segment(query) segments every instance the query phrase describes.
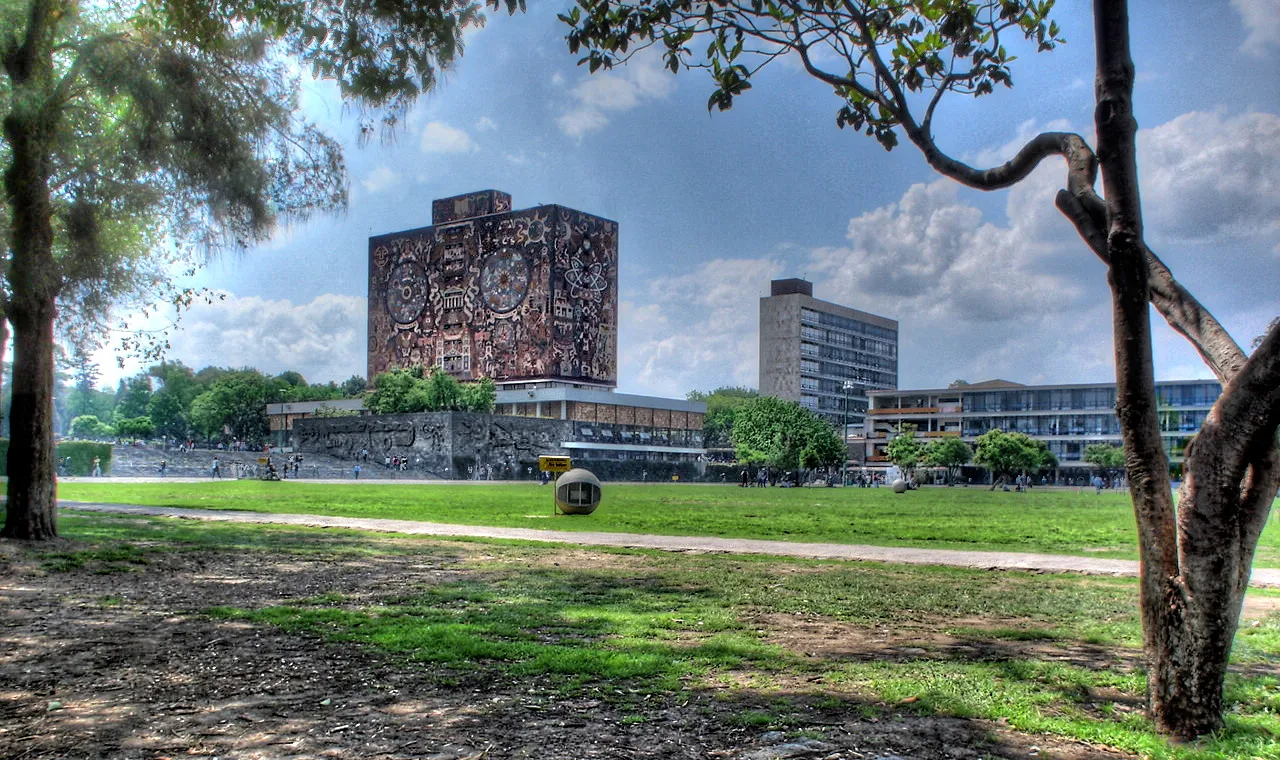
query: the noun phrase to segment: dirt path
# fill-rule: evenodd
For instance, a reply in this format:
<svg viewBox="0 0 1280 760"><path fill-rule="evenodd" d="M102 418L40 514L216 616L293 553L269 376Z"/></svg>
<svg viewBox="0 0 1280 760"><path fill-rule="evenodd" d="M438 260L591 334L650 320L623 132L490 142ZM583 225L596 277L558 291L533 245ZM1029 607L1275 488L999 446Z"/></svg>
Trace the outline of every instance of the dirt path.
<svg viewBox="0 0 1280 760"><path fill-rule="evenodd" d="M1046 554L987 552L726 538L665 536L625 533L585 532L461 525L412 521L308 515L207 510L82 502L60 501L64 509L235 522L245 522L345 528L416 535L497 538L591 546L608 546L682 552L717 552L911 564L941 565L973 568L1122 576L1138 576L1138 563L1134 561ZM1254 568L1251 579L1251 586L1280 588L1280 570Z"/></svg>

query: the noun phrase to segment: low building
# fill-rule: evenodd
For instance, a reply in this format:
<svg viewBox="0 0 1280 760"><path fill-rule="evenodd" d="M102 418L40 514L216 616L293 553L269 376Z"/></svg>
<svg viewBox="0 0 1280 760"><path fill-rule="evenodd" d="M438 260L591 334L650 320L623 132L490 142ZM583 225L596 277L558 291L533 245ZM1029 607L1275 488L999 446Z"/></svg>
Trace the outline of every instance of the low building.
<svg viewBox="0 0 1280 760"><path fill-rule="evenodd" d="M293 445L291 439L295 421L317 416L351 416L369 414L362 399L335 400L300 402L270 403L266 405L270 442L275 446L284 447Z"/></svg>
<svg viewBox="0 0 1280 760"><path fill-rule="evenodd" d="M547 418L572 422L570 434L562 444L577 460L701 462L706 460L707 452L703 445L702 435L706 404L702 402L620 393L589 388L558 385L529 384L525 387L502 386L497 394L495 413L513 416Z"/></svg>
<svg viewBox="0 0 1280 760"><path fill-rule="evenodd" d="M708 455L701 439L706 403L629 394L558 384L531 383L526 386L505 386L497 392L494 414L428 413L409 415L370 415L360 400L267 404L273 444L315 453L353 459L364 450L377 462L388 456L407 457L422 474L433 477L465 478L476 472L497 473L497 477L529 476L528 466L540 454L565 454L607 479L657 479L679 474L683 480L701 474Z"/></svg>
<svg viewBox="0 0 1280 760"><path fill-rule="evenodd" d="M1061 469L1089 468L1083 460L1085 448L1092 444L1122 445L1119 422L1114 410L1116 400L1115 383L1044 385L1026 385L1003 380L993 380L954 388L882 391L869 392L871 406L864 438L869 466L886 465L884 448L903 423L915 424L920 437L957 436L972 444L981 434L994 429L1022 433L1045 442L1058 460ZM1180 463L1187 442L1199 429L1222 389L1216 380L1156 382L1161 434L1172 465Z"/></svg>

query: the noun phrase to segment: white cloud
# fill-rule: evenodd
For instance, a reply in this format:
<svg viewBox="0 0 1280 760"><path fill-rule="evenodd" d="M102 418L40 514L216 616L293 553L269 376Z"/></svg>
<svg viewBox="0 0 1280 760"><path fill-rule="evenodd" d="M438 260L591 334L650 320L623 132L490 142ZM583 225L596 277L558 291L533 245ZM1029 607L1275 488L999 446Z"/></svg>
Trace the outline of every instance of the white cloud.
<svg viewBox="0 0 1280 760"><path fill-rule="evenodd" d="M170 338L172 347L166 356L197 369L210 365L239 367L248 365L269 374L277 374L286 370L297 370L310 382L340 381L354 374L364 374L366 367L365 327L367 317L366 298L331 294L320 295L308 303L295 304L287 300L269 300L256 297L240 297L227 293L224 300L194 306L184 314L179 328Z"/></svg>
<svg viewBox="0 0 1280 760"><path fill-rule="evenodd" d="M558 71L554 72L551 78L551 84L557 87L563 86L566 82L564 75Z"/></svg>
<svg viewBox="0 0 1280 760"><path fill-rule="evenodd" d="M394 187L400 183L402 175L385 165L379 165L361 181L362 188L371 193L376 193L386 189Z"/></svg>
<svg viewBox="0 0 1280 760"><path fill-rule="evenodd" d="M629 390L679 397L696 388L707 390L722 385L756 385L758 373L758 345L756 336L759 297L767 294L769 280L783 275L783 263L770 257L710 260L688 274L651 278L641 298L623 301L620 313L620 374Z"/></svg>
<svg viewBox="0 0 1280 760"><path fill-rule="evenodd" d="M420 140L420 147L422 151L429 153L446 153L451 154L476 152L479 148L465 130L453 127L443 122L431 121L422 130Z"/></svg>
<svg viewBox="0 0 1280 760"><path fill-rule="evenodd" d="M674 79L660 66L660 59L654 55L631 60L627 65L609 71L585 76L570 92L577 103L557 119L560 129L569 136L580 139L587 134L603 129L609 122L609 114L628 111L648 101L666 97L674 87Z"/></svg>
<svg viewBox="0 0 1280 760"><path fill-rule="evenodd" d="M1221 113L1191 112L1151 129L1140 131L1138 141L1142 193L1149 237L1158 242L1172 239L1200 241L1234 239L1272 234L1280 230L1280 117L1267 113L1251 113L1230 117Z"/></svg>
<svg viewBox="0 0 1280 760"><path fill-rule="evenodd" d="M1240 14L1242 23L1246 29L1246 37L1240 48L1245 52L1256 57L1263 57L1274 52L1280 45L1280 0L1231 0L1232 7Z"/></svg>
<svg viewBox="0 0 1280 760"><path fill-rule="evenodd" d="M485 116L480 118L475 125L475 129L478 131L496 131L498 127L497 123L489 117Z"/></svg>

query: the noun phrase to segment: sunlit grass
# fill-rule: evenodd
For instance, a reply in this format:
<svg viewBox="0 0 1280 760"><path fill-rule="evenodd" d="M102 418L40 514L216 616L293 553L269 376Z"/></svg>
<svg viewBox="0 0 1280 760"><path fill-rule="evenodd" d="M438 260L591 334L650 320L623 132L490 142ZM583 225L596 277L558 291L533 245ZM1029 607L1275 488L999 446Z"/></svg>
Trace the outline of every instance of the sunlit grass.
<svg viewBox="0 0 1280 760"><path fill-rule="evenodd" d="M204 483L119 483L69 482L60 485L60 499L134 504L444 522L461 524L692 536L708 536L974 550L1036 552L1136 559L1135 520L1126 494L1042 490L1024 494L988 491L983 488L933 488L897 495L886 489L753 489L707 485L605 485L603 505L592 516L551 518L551 488L525 483L495 484L341 485L294 482L224 481ZM1273 521L1263 533L1255 560L1256 567L1280 567L1280 527Z"/></svg>

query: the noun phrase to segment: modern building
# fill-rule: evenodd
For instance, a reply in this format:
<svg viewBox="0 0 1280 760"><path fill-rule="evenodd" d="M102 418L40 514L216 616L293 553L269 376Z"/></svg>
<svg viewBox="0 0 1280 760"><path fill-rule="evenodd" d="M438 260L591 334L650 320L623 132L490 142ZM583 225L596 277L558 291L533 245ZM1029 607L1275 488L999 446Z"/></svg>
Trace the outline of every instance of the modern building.
<svg viewBox="0 0 1280 760"><path fill-rule="evenodd" d="M564 420L572 422L571 431L561 445L577 460L635 460L677 462L698 462L706 459L702 436L706 404L702 402L637 395L563 386L498 391L494 413L514 416Z"/></svg>
<svg viewBox="0 0 1280 760"><path fill-rule="evenodd" d="M1099 443L1118 446L1122 444L1118 419L1114 411L1116 400L1115 383L1047 385L1030 386L1003 380L994 380L953 388L871 392L866 431L867 462L885 462L884 448L903 423L915 424L921 437L957 436L972 444L978 436L992 429L1020 432L1045 442L1064 468L1087 467L1082 458L1087 445ZM1188 439L1197 432L1222 389L1216 380L1156 382L1162 438L1172 463L1179 464Z"/></svg>
<svg viewBox="0 0 1280 760"><path fill-rule="evenodd" d="M814 298L811 282L794 278L771 281L771 295L760 299L759 334L759 389L761 394L795 401L821 415L835 426L861 424L868 408L868 391L896 388L898 375L898 322L894 320Z"/></svg>
<svg viewBox="0 0 1280 760"><path fill-rule="evenodd" d="M540 381L606 388L617 385L618 223L554 204L513 212L510 194L489 190L433 201L431 226L369 238L368 369L369 379L390 368L440 367L462 381L486 376L499 385Z"/></svg>

